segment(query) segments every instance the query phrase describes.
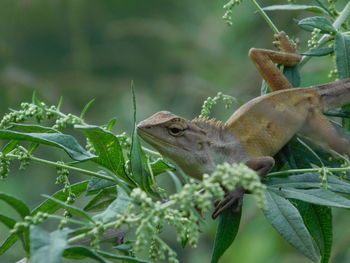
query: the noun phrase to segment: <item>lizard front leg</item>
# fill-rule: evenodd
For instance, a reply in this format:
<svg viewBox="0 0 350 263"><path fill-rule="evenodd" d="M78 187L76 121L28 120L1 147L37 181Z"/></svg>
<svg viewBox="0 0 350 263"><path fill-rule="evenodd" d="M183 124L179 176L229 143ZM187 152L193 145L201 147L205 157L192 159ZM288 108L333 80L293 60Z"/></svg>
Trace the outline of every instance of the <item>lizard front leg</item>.
<svg viewBox="0 0 350 263"><path fill-rule="evenodd" d="M280 70L276 67L274 63L281 64L285 66L293 66L297 65L300 61L301 57L293 46L290 42L287 36L284 32L281 32L277 35L275 35L276 40L278 40L273 43L282 51L276 51L264 49L258 49L254 48L250 49L248 56L249 56L256 66L260 74L267 83L272 91L292 88L292 85L290 83Z"/></svg>
<svg viewBox="0 0 350 263"><path fill-rule="evenodd" d="M234 213L238 213L241 209L243 201L243 197L246 191L243 187L239 186L233 191L225 193L225 198L217 204L213 213L212 214L212 218L214 219L221 214L224 210L230 209ZM261 179L265 177L272 168L274 166L275 162L273 158L269 156L262 157L258 157L250 160L245 163L250 168L256 171Z"/></svg>

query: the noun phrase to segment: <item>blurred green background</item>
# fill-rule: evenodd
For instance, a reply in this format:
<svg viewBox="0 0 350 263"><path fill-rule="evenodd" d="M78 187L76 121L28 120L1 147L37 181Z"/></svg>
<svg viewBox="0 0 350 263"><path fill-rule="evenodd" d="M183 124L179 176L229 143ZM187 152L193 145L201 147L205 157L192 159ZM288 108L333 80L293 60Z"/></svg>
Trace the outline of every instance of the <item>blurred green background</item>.
<svg viewBox="0 0 350 263"><path fill-rule="evenodd" d="M145 1L127 0L0 0L0 110L3 115L10 108L18 108L21 101L29 101L34 90L48 104L57 104L60 96L64 97L63 111L78 114L89 100L96 98L86 117L87 123L100 125L115 117L118 119L116 132L132 131L132 114L130 84L134 80L138 106L138 121L160 110L168 110L187 118L198 116L204 99L221 91L245 101L259 94L261 79L253 65L246 56L250 47L272 48L273 34L248 0L233 10L233 27L228 27L222 20L224 1L198 0L151 0ZM298 253L274 231L252 201L247 197L241 229L234 246L225 254L221 262L268 263L310 262ZM56 190L54 169L35 164L22 173L14 164L9 180L0 182L0 190L22 198L33 208L43 199L40 194L51 194ZM203 234L199 246L195 249L181 249L170 234L165 237L178 252L181 262L209 262L216 224L209 217L203 227ZM332 262L341 263L350 262L348 216L345 212L335 211L334 249ZM300 50L307 50L306 42L309 36L295 25L294 20L313 15L305 12L277 12L270 14L277 27L300 40ZM333 65L330 58L317 58L310 61L302 70L302 86L312 85L330 81L327 76ZM0 258L0 262L14 262L24 256L21 248L17 245ZM218 107L214 114L217 119L225 120L233 111ZM261 1L263 6L286 3L286 1ZM7 231L0 226L0 242L4 240ZM8 207L0 203L0 211L7 213ZM310 3L314 5L314 1L298 1L303 4ZM344 6L345 1L338 1L340 6Z"/></svg>

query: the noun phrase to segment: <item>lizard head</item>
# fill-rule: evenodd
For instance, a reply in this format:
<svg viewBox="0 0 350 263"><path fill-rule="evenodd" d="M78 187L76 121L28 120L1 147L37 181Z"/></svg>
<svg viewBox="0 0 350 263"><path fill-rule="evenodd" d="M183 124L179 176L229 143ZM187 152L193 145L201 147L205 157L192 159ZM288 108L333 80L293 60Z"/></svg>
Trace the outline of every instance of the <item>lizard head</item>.
<svg viewBox="0 0 350 263"><path fill-rule="evenodd" d="M212 143L207 131L199 126L194 122L183 118L166 111L161 111L142 121L137 126L137 131L141 138L142 138L167 158L173 161L188 175L199 178L204 173L211 173L215 166L210 153L210 148Z"/></svg>

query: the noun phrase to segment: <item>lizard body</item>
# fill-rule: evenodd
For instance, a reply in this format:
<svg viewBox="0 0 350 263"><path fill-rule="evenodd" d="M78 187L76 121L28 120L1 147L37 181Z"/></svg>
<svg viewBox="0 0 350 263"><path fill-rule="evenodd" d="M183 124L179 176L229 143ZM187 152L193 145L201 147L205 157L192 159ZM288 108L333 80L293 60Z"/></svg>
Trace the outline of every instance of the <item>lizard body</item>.
<svg viewBox="0 0 350 263"><path fill-rule="evenodd" d="M138 134L166 157L172 160L182 168L186 174L199 179L203 173L211 173L217 164L225 161L231 163L244 161L263 156L273 156L298 132L310 137L314 137L340 153L350 155L350 143L341 137L338 133L322 114L325 109L336 106L333 97L337 97L341 94L350 94L350 78L328 84L314 87L279 90L256 98L246 103L233 114L225 124L206 119L200 119L188 120L166 111L159 112L138 124ZM350 102L350 97L348 101L341 101L341 104Z"/></svg>
<svg viewBox="0 0 350 263"><path fill-rule="evenodd" d="M289 66L294 66L300 61L300 57L283 31L277 37L277 45L282 51L274 51L262 49L251 49L249 55L262 76L268 84L272 92L254 99L241 106L229 119L226 123L216 122L211 120L198 118L193 120L188 120L166 111L159 112L138 124L137 131L141 137L155 148L164 156L173 161L189 176L200 179L203 173L211 174L215 169L217 164L224 162L233 163L245 161L248 166L257 171L261 176L265 176L274 164L273 156L297 133L307 136L340 153L350 156L350 143L347 139L343 138L323 114L324 111L350 103L350 78L318 86L303 88L293 88L289 82L278 68L273 63L277 63ZM240 208L244 191L238 186L235 191L217 206L214 217L235 203Z"/></svg>

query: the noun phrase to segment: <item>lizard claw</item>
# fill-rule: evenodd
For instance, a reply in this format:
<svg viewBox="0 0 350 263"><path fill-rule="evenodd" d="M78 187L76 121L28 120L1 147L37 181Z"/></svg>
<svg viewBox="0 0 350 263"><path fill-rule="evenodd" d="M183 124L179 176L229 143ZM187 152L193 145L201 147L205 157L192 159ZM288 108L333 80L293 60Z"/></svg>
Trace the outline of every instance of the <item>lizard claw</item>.
<svg viewBox="0 0 350 263"><path fill-rule="evenodd" d="M297 53L296 50L295 46L291 40L288 37L284 31L282 31L278 34L275 34L274 37L276 40L277 41L273 41L273 45L277 48L283 52L290 53Z"/></svg>
<svg viewBox="0 0 350 263"><path fill-rule="evenodd" d="M226 193L225 196L224 200L223 200L216 204L215 210L212 214L212 218L215 219L223 212L226 210L230 209L232 213L238 213L241 209L243 201L243 197L245 192L245 188L238 186L234 191Z"/></svg>

